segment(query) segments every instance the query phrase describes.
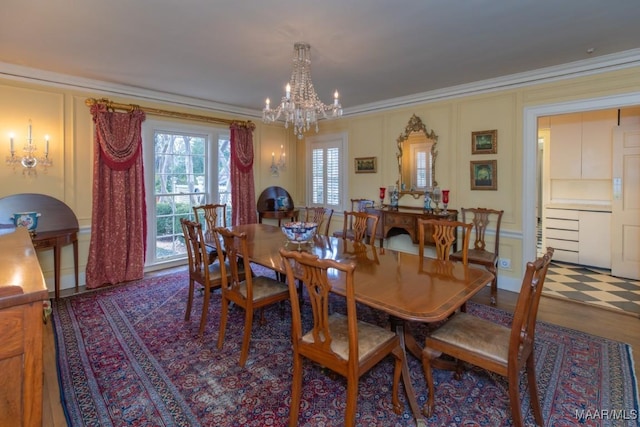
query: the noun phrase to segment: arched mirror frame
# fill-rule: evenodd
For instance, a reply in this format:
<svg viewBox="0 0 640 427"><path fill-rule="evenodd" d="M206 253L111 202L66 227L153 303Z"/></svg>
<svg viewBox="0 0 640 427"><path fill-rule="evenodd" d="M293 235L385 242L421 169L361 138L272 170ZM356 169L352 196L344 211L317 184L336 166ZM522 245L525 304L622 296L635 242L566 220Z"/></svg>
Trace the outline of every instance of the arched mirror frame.
<svg viewBox="0 0 640 427"><path fill-rule="evenodd" d="M414 114L413 114L404 130L397 139L397 143L398 151L397 156L399 176L397 183L399 191L402 189L403 179L403 155L410 155L405 149L405 143L414 132L424 134L426 140L430 140L433 141L430 151L431 161L431 168L430 175L431 187L434 187L438 185L435 177L435 169L437 153L436 147L438 139L438 137L433 130L429 131L427 129L420 118ZM424 194L424 191L412 191L402 190L399 194L411 194L416 198Z"/></svg>

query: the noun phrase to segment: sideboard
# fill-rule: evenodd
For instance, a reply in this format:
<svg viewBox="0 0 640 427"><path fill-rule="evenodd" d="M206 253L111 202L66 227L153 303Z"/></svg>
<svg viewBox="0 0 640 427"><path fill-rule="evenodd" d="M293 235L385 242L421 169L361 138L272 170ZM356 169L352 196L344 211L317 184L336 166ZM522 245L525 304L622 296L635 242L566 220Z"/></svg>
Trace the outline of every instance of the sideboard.
<svg viewBox="0 0 640 427"><path fill-rule="evenodd" d="M0 342L0 373L0 426L42 426L43 366L43 301L48 299L48 293L36 253L27 229L22 227L15 229L3 229L0 235Z"/></svg>
<svg viewBox="0 0 640 427"><path fill-rule="evenodd" d="M380 240L380 246L383 247L383 239L398 234L408 234L411 238L413 243L417 245L419 236L418 231L418 219L432 219L457 220L458 215L458 211L449 209L446 213L436 213L432 211L426 211L422 208L406 207L400 207L394 208L387 206L380 208L366 208L365 211L379 216L378 226L375 232L376 238ZM433 231L427 230L426 237L426 244L434 246L434 241L432 237Z"/></svg>

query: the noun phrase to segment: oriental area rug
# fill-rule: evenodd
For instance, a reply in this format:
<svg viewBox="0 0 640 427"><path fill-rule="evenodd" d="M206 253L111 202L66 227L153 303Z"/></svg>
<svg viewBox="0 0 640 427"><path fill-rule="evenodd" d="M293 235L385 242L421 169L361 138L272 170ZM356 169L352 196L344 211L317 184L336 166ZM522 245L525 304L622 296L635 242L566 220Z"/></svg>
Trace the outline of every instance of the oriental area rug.
<svg viewBox="0 0 640 427"><path fill-rule="evenodd" d="M188 283L186 270L155 276L109 288L65 298L53 303L53 315L62 403L70 426L287 426L292 376L292 355L290 339L290 309L287 302L264 310L264 324L256 316L247 363L244 368L238 365L244 320L242 310L231 308L224 348L217 350L220 299L219 290L213 293L205 334L199 339L198 334L202 297L197 294L190 322L184 320ZM630 349L628 345L545 323L538 322L536 352L538 385L545 426L638 426L638 391ZM434 414L426 423L435 426L511 426L506 379L469 366L460 381L454 379L452 372L434 370L436 393ZM309 362L305 362L302 401L298 426L342 426L345 406L345 379ZM356 424L360 426L411 426L416 425L402 389L400 396L403 412L398 416L391 410L392 358L388 358L360 378ZM420 361L408 355L411 375L420 406L426 402L427 390ZM505 324L509 324L512 315L494 308L469 302L467 312ZM371 322L388 323L387 315L359 306L359 317ZM526 391L521 393L526 425L534 425ZM427 332L426 326L412 325L412 329L420 341ZM342 310L341 300L337 296L331 309Z"/></svg>

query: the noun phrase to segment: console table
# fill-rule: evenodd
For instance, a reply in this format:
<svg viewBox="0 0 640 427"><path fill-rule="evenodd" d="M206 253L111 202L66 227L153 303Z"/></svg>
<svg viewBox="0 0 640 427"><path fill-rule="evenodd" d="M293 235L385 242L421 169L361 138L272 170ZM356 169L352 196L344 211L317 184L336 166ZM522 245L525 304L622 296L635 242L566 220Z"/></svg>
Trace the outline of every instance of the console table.
<svg viewBox="0 0 640 427"><path fill-rule="evenodd" d="M294 222L298 220L299 211L294 206L293 200L288 192L282 188L277 186L273 186L265 189L260 196L257 203L257 210L259 223L262 223L263 218L274 219L278 219L278 226L281 226L282 219L289 219ZM287 209L279 209L276 202L279 197L285 197Z"/></svg>
<svg viewBox="0 0 640 427"><path fill-rule="evenodd" d="M417 245L419 236L418 231L418 219L432 219L457 220L458 211L449 209L446 214L432 212L428 212L421 208L405 207L392 208L387 205L382 208L365 208L366 211L380 216L377 228L375 232L376 238L380 239L381 248L383 244L383 239L389 237L391 233L400 234L408 234L411 238L413 243ZM432 236L432 231L426 230L426 244L435 245Z"/></svg>
<svg viewBox="0 0 640 427"><path fill-rule="evenodd" d="M38 212L42 214L38 221L38 226L32 240L34 248L38 251L52 249L54 258L54 270L55 298L59 299L60 287L60 281L61 247L73 244L75 283L75 290L78 291L78 241L77 234L79 230L79 226L77 218L71 209L63 202L48 195L27 193L8 196L0 199L0 224L13 226L12 219L14 213L29 211Z"/></svg>

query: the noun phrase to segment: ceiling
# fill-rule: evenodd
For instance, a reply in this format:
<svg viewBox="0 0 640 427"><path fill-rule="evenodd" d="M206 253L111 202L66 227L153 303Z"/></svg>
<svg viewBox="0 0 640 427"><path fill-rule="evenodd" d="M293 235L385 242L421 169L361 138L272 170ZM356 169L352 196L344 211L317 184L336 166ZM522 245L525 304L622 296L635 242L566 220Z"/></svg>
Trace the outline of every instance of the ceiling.
<svg viewBox="0 0 640 427"><path fill-rule="evenodd" d="M149 91L168 97L183 97L259 113L267 97L278 100L290 75L294 41L311 43L312 75L317 94L328 104L337 88L345 113L354 108L418 94L578 61L596 62L623 51L625 57L640 57L640 7L638 0L439 0L325 0L320 2L283 0L246 1L238 0L55 0L3 0L0 18L0 75L10 76L17 69L40 70L77 78L76 82L99 81L128 94Z"/></svg>

